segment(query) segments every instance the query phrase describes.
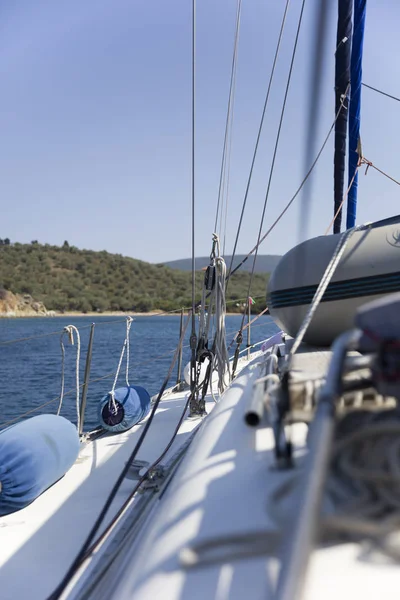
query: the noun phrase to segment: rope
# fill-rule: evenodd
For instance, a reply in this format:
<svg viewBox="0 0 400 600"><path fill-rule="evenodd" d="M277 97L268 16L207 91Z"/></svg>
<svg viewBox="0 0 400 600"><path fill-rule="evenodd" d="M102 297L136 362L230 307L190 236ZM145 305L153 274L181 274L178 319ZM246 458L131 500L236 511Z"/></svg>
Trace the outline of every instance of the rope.
<svg viewBox="0 0 400 600"><path fill-rule="evenodd" d="M225 326L226 308L225 290L226 286L226 265L224 260L220 255L220 241L218 235L214 233L212 248L210 256L210 264L205 274L203 286L200 312L199 341L197 352L197 370L199 370L200 361L207 356L210 361L202 390L202 402L207 391L209 383L212 379L212 375L215 369L218 374L218 389L221 394L229 383L230 375L229 357L226 342L226 330ZM208 348L211 315L215 315L215 331L213 344L211 352ZM196 400L191 403L191 414L202 414L203 408ZM228 381L225 379L228 373Z"/></svg>
<svg viewBox="0 0 400 600"><path fill-rule="evenodd" d="M400 502L398 493L400 480L400 424L397 409L377 412L373 411L351 412L337 424L331 457L330 472L326 483L322 514L321 530L324 538L332 539L332 535L340 535L358 539L367 538L388 556L398 561L400 560L400 543L397 535L397 544L389 542L400 529ZM277 487L269 499L268 510L270 516L284 527L288 527L288 511L296 505L298 492L302 484L300 468Z"/></svg>
<svg viewBox="0 0 400 600"><path fill-rule="evenodd" d="M8 427L10 425L19 421L25 417L36 412L57 401L59 401L59 396L54 398L18 416L13 419L0 423L0 428ZM65 392L64 396L70 395L75 392L75 388L66 392Z"/></svg>
<svg viewBox="0 0 400 600"><path fill-rule="evenodd" d="M136 484L134 488L116 514L101 534L93 543L89 548L81 561L86 560L97 548L113 528L124 513L135 495L143 483L148 477L154 469L162 460L170 449L183 421L190 401L190 395L187 395L186 401L178 423L167 445L159 456L146 470L146 471ZM200 422L192 431L192 435L197 432L201 424Z"/></svg>
<svg viewBox="0 0 400 600"><path fill-rule="evenodd" d="M320 302L332 278L350 239L356 232L366 228L368 224L364 224L345 231L340 237L333 255L325 270L306 315L305 316L302 324L295 338L289 354L289 363L300 345L309 326Z"/></svg>
<svg viewBox="0 0 400 600"><path fill-rule="evenodd" d="M74 334L75 334L77 343L76 362L76 372L75 376L76 380L76 402L77 424L78 432L80 427L80 401L79 397L80 395L79 374L80 354L81 348L80 335L78 330L74 325L69 325L64 328L60 338L60 341L62 356L61 389L57 414L59 415L62 407L64 395L65 369L65 348L63 339L66 334L71 345L75 345Z"/></svg>
<svg viewBox="0 0 400 600"><path fill-rule="evenodd" d="M380 90L376 88L371 86L364 83L362 83L363 86L368 88L381 94L395 100L400 102L400 98L398 98L394 96Z"/></svg>
<svg viewBox="0 0 400 600"><path fill-rule="evenodd" d="M396 180L384 172L379 169L370 161L361 156L360 157L357 166L348 188L344 195L341 203L333 218L325 232L325 235L327 235L341 210L346 199L347 198L353 184L356 176L360 167L364 164L366 165L366 169L365 174L366 175L369 167L372 167L395 183L400 185L400 182Z"/></svg>
<svg viewBox="0 0 400 600"><path fill-rule="evenodd" d="M127 354L126 357L126 384L128 388L129 386L129 375L130 353L130 330L132 323L133 319L130 317L127 318L126 327L126 350Z"/></svg>
<svg viewBox="0 0 400 600"><path fill-rule="evenodd" d="M1 346L24 342L57 335L59 336L64 332L62 330L52 332L14 339L10 340L0 341L0 346ZM111 324L119 324L126 321L127 316L122 319L118 318L105 321L96 321L95 323L96 327ZM146 318L158 317L166 315L173 315L182 311L182 306L180 308L169 311L160 312L156 314L146 315ZM246 300L246 298L241 298L237 299L233 299L226 302L227 305ZM80 331L91 328L92 324L79 326ZM192 307L188 306L183 308L186 311L190 311ZM256 296L253 298L259 299L264 298L264 296Z"/></svg>
<svg viewBox="0 0 400 600"><path fill-rule="evenodd" d="M190 344L191 350L190 373L190 388L193 397L196 393L197 378L196 359L196 350L197 342L195 309L196 311L195 294L196 277L195 268L195 130L195 110L196 106L195 102L196 80L196 4L196 0L192 0L192 116L192 162L191 166L192 186L191 190L192 202L192 225L191 230L192 252L192 270L191 293L192 297L191 314L191 327Z"/></svg>
<svg viewBox="0 0 400 600"><path fill-rule="evenodd" d="M400 182L395 179L375 166L373 163L365 158L362 158L362 164L366 164L367 165L365 173L365 176L367 173L370 166L398 185L400 185Z"/></svg>
<svg viewBox="0 0 400 600"><path fill-rule="evenodd" d="M291 80L296 53L300 31L304 9L305 4L305 0L303 0L300 13L292 55L286 86L280 118L270 170L266 193L263 208L257 241L257 247L255 251L254 259L249 282L248 291L248 296L250 296L251 286L253 280L255 268L262 231L269 195L274 169L280 137L286 106ZM245 315L243 315L242 324L244 321Z"/></svg>
<svg viewBox="0 0 400 600"><path fill-rule="evenodd" d="M352 178L346 192L345 193L343 197L342 201L329 225L326 230L324 235L327 235L341 210L345 201L346 200L351 189L358 171L362 163L360 158Z"/></svg>
<svg viewBox="0 0 400 600"><path fill-rule="evenodd" d="M234 111L235 89L234 92L232 102L232 114L230 123L229 142L227 160L227 167L226 184L226 188L224 181L225 199L225 211L224 226L223 247L222 254L225 255L226 249L226 237L228 214L229 193L230 181L231 153L232 151L232 139L233 135L232 133L233 127ZM222 213L221 215L221 230L222 228ZM236 73L235 75L235 81L236 79ZM225 170L224 172L224 178L225 176Z"/></svg>
<svg viewBox="0 0 400 600"><path fill-rule="evenodd" d="M62 358L61 375L61 389L58 409L57 410L57 415L59 415L61 411L63 401L64 393L65 370L65 349L63 341L64 334L66 333L64 329L64 331L60 337L60 342Z"/></svg>
<svg viewBox="0 0 400 600"><path fill-rule="evenodd" d="M7 345L32 340L55 335L59 335L63 333L63 331L56 331L54 332L53 332L26 337L22 338L18 338L13 340L8 340L2 341L1 340L0 345Z"/></svg>
<svg viewBox="0 0 400 600"><path fill-rule="evenodd" d="M248 304L250 301L251 287L254 275L258 252L258 248L261 242L261 236L272 179L283 122L293 69L301 26L305 3L305 0L302 1L302 2L292 54L283 103L280 118L275 144L270 170L266 193L262 212L254 258L249 280L248 291ZM238 336L238 342L234 360L233 373L235 372L240 344L242 343L242 334L246 313L246 309L243 313L241 324Z"/></svg>
<svg viewBox="0 0 400 600"><path fill-rule="evenodd" d="M269 310L267 306L262 312L261 312L247 324L243 326L242 330L242 333L249 327ZM239 331L237 331L229 346L229 350L230 349L232 345L237 338L240 333L240 329ZM264 326L268 324L269 323L265 323L258 325L259 326Z"/></svg>
<svg viewBox="0 0 400 600"><path fill-rule="evenodd" d="M64 330L41 334L21 338L17 338L13 340L0 341L0 346L6 345L43 338L62 334ZM117 324L126 320L116 318L111 320L96 322L96 326L99 326L109 324ZM152 315L148 315L148 317L165 315L175 313L182 309L177 309L175 310L166 312L162 312L158 314ZM91 324L87 325L83 325L78 328L81 330L90 328L93 325Z"/></svg>
<svg viewBox="0 0 400 600"><path fill-rule="evenodd" d="M116 415L117 411L117 406L115 400L115 390L119 376L125 351L127 351L126 362L126 372L125 376L126 382L127 387L129 387L129 361L130 335L130 331L133 320L131 317L127 317L126 322L126 334L119 360L114 380L111 391L109 392L110 400L109 405L112 403L114 412Z"/></svg>
<svg viewBox="0 0 400 600"><path fill-rule="evenodd" d="M0 422L0 429L7 427L32 414L58 401L60 404L61 394L49 400L23 413L12 419L6 421ZM171 355L174 351L173 350L151 358L151 359L138 363L138 367L153 363L157 360L165 358ZM115 371L102 376L89 380L89 384L94 383L115 377ZM63 397L69 396L77 390L75 388L64 391ZM32 337L41 337L58 334L59 335L65 332L52 332L54 333L35 336ZM250 322L252 324L260 316L268 310L266 309ZM254 325L254 327L268 326L269 322L258 325ZM230 334L237 331L236 328L228 331L225 333ZM243 299L236 300L236 299L226 303L226 304L235 303ZM24 341L25 338L14 340L15 342ZM79 384L79 389L81 390L84 384ZM189 348L189 345L183 345L182 348ZM252 348L254 346L264 342L260 342L256 344L252 344ZM108 323L114 323L117 321L113 320ZM236 337L231 341L231 345L236 338ZM264 296L259 296L258 298L264 298ZM57 414L59 414L59 407L57 410ZM249 326L245 325L244 330ZM12 344L12 341L7 342ZM60 386L63 387L63 382ZM63 374L61 378L63 381Z"/></svg>
<svg viewBox="0 0 400 600"><path fill-rule="evenodd" d="M217 231L219 212L221 200L221 195L223 198L223 187L225 180L226 156L228 145L229 129L229 125L233 111L235 85L238 45L240 25L241 9L242 0L238 0L237 5L236 23L235 28L233 54L232 61L230 82L228 102L223 148L219 184L218 196L215 220L214 231ZM221 217L220 221L222 222L222 206L221 209Z"/></svg>
<svg viewBox="0 0 400 600"><path fill-rule="evenodd" d="M221 394L229 383L230 377L230 373L229 356L226 341L226 330L225 326L226 308L225 296L226 282L226 265L223 257L217 257L216 261L217 271L217 275L215 299L216 330L214 339L215 353L215 366L218 373L218 387ZM225 380L228 373L228 382Z"/></svg>
<svg viewBox="0 0 400 600"><path fill-rule="evenodd" d="M303 188L315 167L324 149L335 126L337 120L344 105L345 98L347 95L347 90L343 99L333 122L314 161L299 186L295 193L285 207L271 226L259 241L237 266L228 274L228 279L236 272L237 272L248 259L262 243L276 226L288 210Z"/></svg>
<svg viewBox="0 0 400 600"><path fill-rule="evenodd" d="M20 420L29 415L38 411L55 402L60 401L60 396L57 396L52 399L26 412L21 414L13 419L0 423L0 428L6 427ZM146 361L143 361L138 364L138 366L143 366L154 363L154 361L162 359L167 357L174 353L173 350L165 353L152 358ZM89 380L89 384L94 383L115 377L115 373L113 372L103 376L92 379ZM75 388L74 388L64 392L64 397L68 396L75 392ZM78 388L83 389L84 384L80 384ZM188 348L188 345L184 345L183 348Z"/></svg>
<svg viewBox="0 0 400 600"><path fill-rule="evenodd" d="M274 75L284 29L290 0L286 0L286 4L282 20L281 26L274 58L269 81L261 118L254 150L248 179L240 217L236 235L235 241L228 272L228 282L231 273L240 233L247 201L254 168L256 158L265 116L269 100L270 92Z"/></svg>

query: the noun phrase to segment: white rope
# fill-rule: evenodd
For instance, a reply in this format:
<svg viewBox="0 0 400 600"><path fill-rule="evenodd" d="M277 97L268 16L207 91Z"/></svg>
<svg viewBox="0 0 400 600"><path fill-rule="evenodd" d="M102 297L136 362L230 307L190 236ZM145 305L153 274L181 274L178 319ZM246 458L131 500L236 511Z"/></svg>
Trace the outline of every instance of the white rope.
<svg viewBox="0 0 400 600"><path fill-rule="evenodd" d="M63 337L65 332L65 330L64 330L60 337L60 343L62 356L61 377L61 388L59 404L57 412L57 415L59 415L61 411L64 395L65 373L65 349L63 341Z"/></svg>
<svg viewBox="0 0 400 600"><path fill-rule="evenodd" d="M230 378L230 371L229 356L226 341L226 330L225 326L226 312L226 301L225 297L226 281L226 265L224 259L219 256L216 259L216 268L217 272L216 276L215 295L215 311L216 323L215 344L216 366L218 373L218 387L221 394L229 384Z"/></svg>
<svg viewBox="0 0 400 600"><path fill-rule="evenodd" d="M214 317L215 326L214 347L215 355L212 361L210 380L210 387L213 398L216 401L212 387L212 379L214 371L218 371L218 389L221 394L229 384L230 378L230 367L228 351L226 343L226 331L225 327L226 307L225 291L226 287L226 265L224 260L220 255L220 242L218 234L213 233L213 247L211 255L211 264L215 269L215 283L213 288L209 295L208 306L206 305L207 295L207 291L205 285L203 285L200 315L199 336L199 340L203 340L205 343L209 340L210 328L212 317Z"/></svg>
<svg viewBox="0 0 400 600"><path fill-rule="evenodd" d="M129 387L129 375L130 353L130 329L133 321L134 320L130 317L127 318L126 327L126 369L125 378L127 387Z"/></svg>
<svg viewBox="0 0 400 600"><path fill-rule="evenodd" d="M349 536L366 537L376 544L388 555L400 560L400 502L399 495L400 473L400 423L396 412L384 410L380 412L350 413L343 419L343 423L353 420L341 433L339 422L333 447L329 473L325 488L321 525L322 532L329 536L345 533ZM268 500L268 513L281 527L290 526L291 516L296 513L299 492L303 483L302 478L303 471L301 462L296 473L292 473L278 484Z"/></svg>
<svg viewBox="0 0 400 600"><path fill-rule="evenodd" d="M311 322L321 300L334 274L348 243L353 234L367 227L367 223L348 230L342 234L340 238L334 253L322 277L306 315L305 316L302 324L295 338L289 354L289 361L298 349Z"/></svg>
<svg viewBox="0 0 400 600"><path fill-rule="evenodd" d="M57 415L60 414L63 402L64 394L65 372L65 349L63 337L67 334L71 345L75 345L74 334L75 333L77 342L76 363L76 371L75 375L76 379L76 402L77 424L78 432L80 429L80 397L79 376L80 354L81 348L80 335L78 330L74 325L69 325L64 328L60 338L62 358L61 388L59 406L58 405Z"/></svg>
<svg viewBox="0 0 400 600"><path fill-rule="evenodd" d="M127 387L129 387L129 371L130 349L130 331L133 320L129 315L126 320L126 334L119 360L114 380L111 391L109 393L110 398L110 402L112 402L113 406L114 413L118 412L115 400L115 390L119 376L122 364L123 359L125 354L125 350L127 351L126 360L126 367L125 378Z"/></svg>

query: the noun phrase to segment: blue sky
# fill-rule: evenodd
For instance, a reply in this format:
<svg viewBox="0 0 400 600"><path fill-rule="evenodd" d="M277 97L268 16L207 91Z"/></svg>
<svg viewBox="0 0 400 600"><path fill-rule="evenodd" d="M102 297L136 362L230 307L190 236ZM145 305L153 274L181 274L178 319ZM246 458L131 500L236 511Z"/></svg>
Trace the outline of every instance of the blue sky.
<svg viewBox="0 0 400 600"><path fill-rule="evenodd" d="M190 256L191 148L191 1L185 0L18 0L2 4L0 12L0 194L2 206L0 237L10 237L12 241L62 244L65 239L81 248L104 249L155 263ZM197 47L196 254L209 254L215 213L226 111L237 0L198 0ZM232 248L285 0L243 0L233 135L227 237L227 252ZM265 222L265 230L295 191L303 175L312 31L316 0L307 0L304 19ZM292 0L269 108L265 123L238 252L247 252L255 244L301 0ZM363 73L363 81L400 97L399 32L400 4L395 0L368 0ZM396 178L400 179L400 104L364 88L362 100L362 140L365 157ZM367 176L359 175L358 223L400 214L399 187L370 169ZM333 208L333 136L317 167L313 180L308 236L323 234L331 219ZM334 118L333 72L336 29L336 2L331 1L317 146L321 144ZM259 251L263 253L283 253L298 241L299 198Z"/></svg>

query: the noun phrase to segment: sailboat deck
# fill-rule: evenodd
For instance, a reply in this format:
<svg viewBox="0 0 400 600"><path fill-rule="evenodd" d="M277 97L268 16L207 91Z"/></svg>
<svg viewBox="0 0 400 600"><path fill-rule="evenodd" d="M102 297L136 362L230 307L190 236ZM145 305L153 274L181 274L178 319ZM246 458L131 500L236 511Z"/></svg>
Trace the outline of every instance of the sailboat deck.
<svg viewBox="0 0 400 600"><path fill-rule="evenodd" d="M216 406L211 398L207 397L207 418L193 441L189 451L162 496L145 517L141 532L130 537L118 559L97 583L93 575L108 551L107 543L96 554L85 575L70 591L68 597L102 600L148 599L191 600L210 598L242 600L251 592L251 598L273 598L283 547L282 541L296 509L296 497L283 501L276 498L276 488L293 475L293 471L282 471L275 468L273 432L267 422L256 428L248 427L243 420L258 373L259 353L254 353L249 364L243 359L240 363L241 372ZM105 435L83 447L78 460L66 476L25 509L0 519L0 573L1 599L45 600L61 580L83 543L141 432L142 424L123 434ZM374 600L379 593L389 600L397 600L400 586L400 570L397 564L358 543L319 545L313 553L306 583L304 600L336 600L341 596ZM185 403L187 392L167 393L157 411L153 424L137 458L151 462L161 454L176 427ZM297 459L305 452L307 426L299 422L290 429ZM110 520L132 491L136 481L127 478L122 484L110 510L105 524ZM200 421L185 419L165 461L183 444ZM199 564L194 568L183 561L205 540L212 541L211 553L199 554ZM239 537L239 543L233 546L226 541L233 535ZM237 557L246 547L251 551L248 557ZM84 586L94 581L94 587L87 594ZM312 362L312 351L306 360Z"/></svg>
<svg viewBox="0 0 400 600"><path fill-rule="evenodd" d="M101 600L106 598L143 600L163 598L170 600L202 600L206 598L241 600L247 597L272 600L274 596L280 561L284 555L284 536L290 534L290 523L297 510L295 494L288 501L275 498L276 488L293 476L293 471L282 471L275 468L273 432L266 422L259 428L249 428L243 421L258 370L246 369L235 381L208 419L193 442L191 450L167 490L162 502L151 516L144 536L124 557L114 578L92 596ZM398 599L400 584L400 569L396 563L358 543L318 545L313 553L303 600L336 600L341 597L374 600L380 596L390 600ZM301 459L306 444L307 426L299 422L290 429L297 459ZM196 551L206 541L211 542L207 552ZM264 537L261 548L254 540L254 535ZM198 564L190 567L190 560L197 555ZM227 543L232 535L239 540L232 544ZM238 555L247 549L250 553L246 558Z"/></svg>
<svg viewBox="0 0 400 600"><path fill-rule="evenodd" d="M92 527L109 493L138 439L143 426L142 422L127 432L119 434L106 434L83 446L76 462L66 475L26 508L9 515L0 518L0 595L3 600L22 599L42 600L47 597L62 579ZM187 391L166 394L157 411L150 430L138 454L137 459L151 462L159 456L169 441L181 415L187 396ZM110 509L102 530L130 494L137 481L126 478L122 484ZM200 421L185 419L167 456L172 455L187 438ZM215 406L212 399L207 397L207 413Z"/></svg>

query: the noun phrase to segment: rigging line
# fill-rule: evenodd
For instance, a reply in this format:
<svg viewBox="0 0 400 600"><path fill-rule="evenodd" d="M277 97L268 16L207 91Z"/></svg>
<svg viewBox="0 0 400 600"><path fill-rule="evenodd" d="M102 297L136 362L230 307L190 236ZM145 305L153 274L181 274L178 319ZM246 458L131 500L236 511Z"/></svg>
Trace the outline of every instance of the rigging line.
<svg viewBox="0 0 400 600"><path fill-rule="evenodd" d="M368 168L371 167L373 168L398 185L400 185L400 182L395 179L375 166L372 162L367 159L363 157L361 161L361 164L366 164L367 166L365 173L366 174L367 174Z"/></svg>
<svg viewBox="0 0 400 600"><path fill-rule="evenodd" d="M236 87L235 89L236 79L236 70L235 72L235 80L233 93L232 104L232 112L230 124L229 143L227 159L226 189L225 210L224 228L223 245L222 256L225 256L226 244L227 218L228 214L229 189L230 179L231 154L232 146L233 127L234 113L234 106ZM221 216L221 223L222 221L222 214Z"/></svg>
<svg viewBox="0 0 400 600"><path fill-rule="evenodd" d="M266 313L269 310L267 306L266 308L239 330L235 330L235 334L228 347L229 351L233 344L237 339L245 330L251 326L256 327L270 325L270 323L269 322L258 324L260 325L253 325L253 323ZM247 310L247 306L246 304L245 310Z"/></svg>
<svg viewBox="0 0 400 600"><path fill-rule="evenodd" d="M183 410L173 433L167 445L157 459L149 466L144 474L138 481L136 485L109 524L97 539L93 543L87 551L85 555L82 559L82 562L88 558L95 550L116 524L125 511L135 494L151 472L163 459L171 447L176 437L184 419L190 400L190 394L185 403ZM198 431L200 423L194 429Z"/></svg>
<svg viewBox="0 0 400 600"><path fill-rule="evenodd" d="M60 400L60 395L48 401L26 412L21 414L13 419L0 423L0 428L3 428L12 424L35 412L36 412L47 406ZM153 357L146 361L142 361L137 364L136 367L142 367L155 362L156 361L170 356L174 353L174 349L163 354ZM89 384L97 383L97 382L101 381L115 377L115 371L110 373L93 379L89 379ZM64 392L64 397L71 395L76 392L76 387ZM79 389L83 388L85 384L79 384ZM188 348L190 345L183 345L182 348ZM228 333L231 333L237 329L235 328Z"/></svg>
<svg viewBox="0 0 400 600"><path fill-rule="evenodd" d="M342 109L343 109L344 103L349 87L348 86L334 120L314 161L299 186L295 193L277 218L259 241L230 274L231 277L235 272L241 268L241 267L262 243L283 217L299 194L303 187L316 165L327 143Z"/></svg>
<svg viewBox="0 0 400 600"><path fill-rule="evenodd" d="M195 102L196 82L195 75L196 77L196 0L192 0L192 91L192 157L191 173L192 179L192 269L192 283L191 330L190 342L191 350L190 383L191 394L195 394L196 380L196 354L197 338L196 334L195 295L196 276L195 267L195 110L196 106Z"/></svg>
<svg viewBox="0 0 400 600"><path fill-rule="evenodd" d="M383 95L400 102L400 98L398 98L394 96L367 84L366 85L363 81L362 84L362 86L366 87Z"/></svg>
<svg viewBox="0 0 400 600"><path fill-rule="evenodd" d="M138 481L129 495L106 528L88 549L80 564L82 564L96 549L107 536L123 514L140 487L154 468L159 465L159 464L165 456L171 447L176 437L184 419L190 400L190 394L187 399L179 420L171 437L167 445L159 456L147 469L143 476ZM200 423L192 431L198 431Z"/></svg>
<svg viewBox="0 0 400 600"><path fill-rule="evenodd" d="M23 342L57 335L60 336L65 330L59 330L52 332L14 339L10 340L0 341L0 346ZM126 317L120 318L116 317L115 319L104 321L95 321L96 327L99 326L109 324L119 324L126 323ZM172 315L181 311L182 307L181 308L150 315L142 314L147 318L158 317L166 315ZM241 297L240 299L236 299L227 301L226 304L231 304L246 299ZM90 328L93 324L79 326L79 331ZM185 311L192 310L190 306L183 307ZM256 296L254 298L262 298L265 296ZM141 316L140 314L135 316Z"/></svg>
<svg viewBox="0 0 400 600"><path fill-rule="evenodd" d="M346 199L347 198L352 186L355 179L357 173L362 163L359 160L359 164L358 164L350 183L344 195L341 203L337 211L326 230L324 235L328 234L337 216L340 212Z"/></svg>
<svg viewBox="0 0 400 600"><path fill-rule="evenodd" d="M41 334L10 340L0 341L0 346L43 338L52 336L56 335L60 336L64 330L61 330L52 332ZM103 321L96 321L96 326L111 324L126 323L126 317L117 317L111 320ZM165 311L152 315L147 315L147 319L148 318L159 316L172 314L180 312L181 308L169 311ZM91 324L79 326L79 330L87 329L91 327L92 323ZM191 307L186 307L189 309Z"/></svg>
<svg viewBox="0 0 400 600"><path fill-rule="evenodd" d="M254 256L253 264L250 276L248 291L248 296L250 296L251 286L253 280L255 268L262 231L266 210L274 169L281 132L286 106L287 99L290 85L299 37L303 14L304 12L305 0L303 0L300 13L292 55L286 86L284 98L275 145L270 171L266 194L262 214L257 241L257 245ZM241 330L243 327L245 316L243 313Z"/></svg>
<svg viewBox="0 0 400 600"><path fill-rule="evenodd" d="M246 187L243 203L232 254L228 271L227 280L227 286L232 270L233 262L235 256L240 233L247 201L254 168L256 158L266 111L268 105L270 93L276 65L279 53L289 5L291 0L286 0L286 3L277 44L266 95L259 127L251 164L250 171Z"/></svg>
<svg viewBox="0 0 400 600"><path fill-rule="evenodd" d="M62 331L57 331L48 333L40 334L32 336L10 340L2 341L1 340L0 345L7 345L20 342L27 341L35 339L57 335L59 335L58 336L62 334L64 330L60 330Z"/></svg>
<svg viewBox="0 0 400 600"><path fill-rule="evenodd" d="M218 218L221 199L221 195L223 179L225 167L225 161L227 146L227 141L230 115L231 109L232 95L234 87L238 42L239 36L240 22L241 8L242 0L238 0L237 7L236 23L234 41L234 48L232 60L230 84L227 113L226 119L224 140L219 183L218 198L214 228L214 232L217 232Z"/></svg>
<svg viewBox="0 0 400 600"><path fill-rule="evenodd" d="M58 586L50 595L47 600L57 600L65 590L81 563L92 543L96 534L104 519L132 463L135 459L149 430L155 414L172 373L188 326L190 321L190 315L185 324L167 374L160 389L156 400L153 405L148 418L143 424L143 428L132 452L120 473L103 506L96 520L89 533L67 572Z"/></svg>
<svg viewBox="0 0 400 600"><path fill-rule="evenodd" d="M60 400L60 395L54 398L16 417L5 422L0 423L0 428L3 428L12 424L33 413L55 402ZM64 393L64 397L71 394L76 393L76 387Z"/></svg>
<svg viewBox="0 0 400 600"><path fill-rule="evenodd" d="M228 117L226 145L224 140L224 149L223 162L224 160L223 171L222 199L220 211L220 223L219 238L222 239L223 216L225 207L225 215L227 214L229 189L230 167L232 140L232 133L234 117L234 108L236 88L237 59L238 53L239 34L240 22L240 7L238 4L238 18L237 27L235 33L235 38L233 62L232 67L233 67L232 88L230 90L228 106ZM226 226L225 228L225 235L226 233Z"/></svg>

